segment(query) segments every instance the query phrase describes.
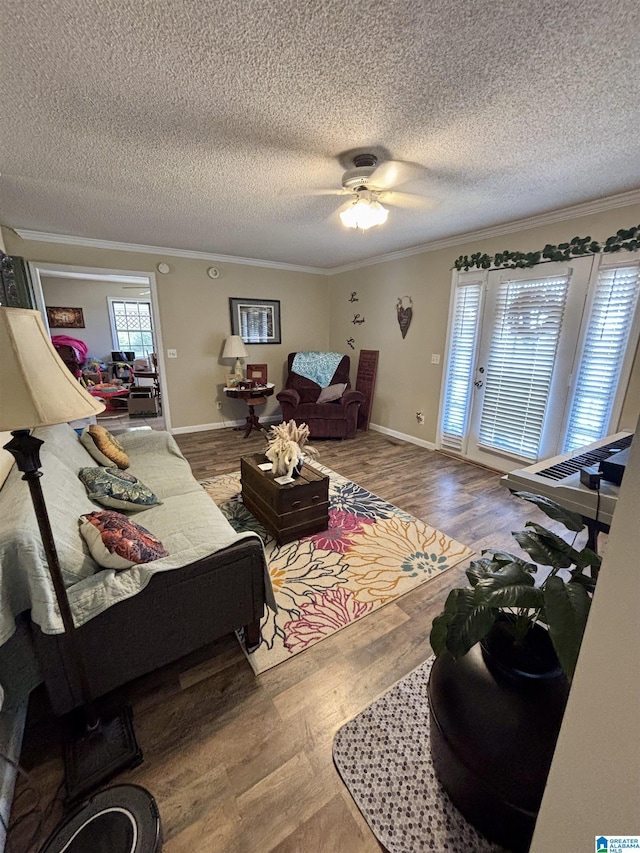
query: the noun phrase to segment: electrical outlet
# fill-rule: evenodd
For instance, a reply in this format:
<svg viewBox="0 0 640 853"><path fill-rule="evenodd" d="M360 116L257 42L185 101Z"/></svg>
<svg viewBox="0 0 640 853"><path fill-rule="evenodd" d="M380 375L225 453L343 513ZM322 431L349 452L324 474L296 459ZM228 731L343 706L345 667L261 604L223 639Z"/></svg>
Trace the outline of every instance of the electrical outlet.
<svg viewBox="0 0 640 853"><path fill-rule="evenodd" d="M177 358L177 350L175 349L168 349L167 352L167 357L170 358Z"/></svg>
<svg viewBox="0 0 640 853"><path fill-rule="evenodd" d="M222 401L216 401L216 408L219 412L222 408Z"/></svg>
<svg viewBox="0 0 640 853"><path fill-rule="evenodd" d="M424 425L425 421L425 417L423 413L421 412L417 412L416 415L416 419L418 424L420 425Z"/></svg>
<svg viewBox="0 0 640 853"><path fill-rule="evenodd" d="M435 353L431 355L431 363L434 364L440 364L440 354Z"/></svg>

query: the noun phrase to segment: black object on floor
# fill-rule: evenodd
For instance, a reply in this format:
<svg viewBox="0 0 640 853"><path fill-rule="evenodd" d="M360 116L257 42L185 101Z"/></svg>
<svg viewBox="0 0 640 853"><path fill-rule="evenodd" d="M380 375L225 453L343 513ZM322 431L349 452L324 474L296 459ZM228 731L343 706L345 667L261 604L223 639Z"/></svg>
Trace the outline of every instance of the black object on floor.
<svg viewBox="0 0 640 853"><path fill-rule="evenodd" d="M56 828L39 853L159 853L162 849L162 839L160 815L154 799L146 789L135 785L116 785L99 792L81 805Z"/></svg>
<svg viewBox="0 0 640 853"><path fill-rule="evenodd" d="M65 746L65 774L68 803L73 803L86 796L93 790L126 768L138 766L142 760L142 753L137 743L133 727L131 707L125 706L118 715L109 719L99 720L97 728L93 731L84 729L81 734L70 737Z"/></svg>

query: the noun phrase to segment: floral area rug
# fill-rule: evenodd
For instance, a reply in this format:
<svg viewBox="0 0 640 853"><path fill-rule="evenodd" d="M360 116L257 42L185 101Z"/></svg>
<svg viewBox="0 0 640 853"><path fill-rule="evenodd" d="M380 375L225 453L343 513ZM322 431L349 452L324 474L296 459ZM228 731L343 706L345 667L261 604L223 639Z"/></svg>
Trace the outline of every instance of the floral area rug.
<svg viewBox="0 0 640 853"><path fill-rule="evenodd" d="M242 503L239 472L220 476L202 483L203 487L221 509L234 528L239 531L254 530L263 538L269 569L278 609L277 613L267 610L262 622L262 643L248 658L256 675L284 661L470 557L471 549L322 465L314 463L314 467L329 476L329 530L280 546Z"/></svg>

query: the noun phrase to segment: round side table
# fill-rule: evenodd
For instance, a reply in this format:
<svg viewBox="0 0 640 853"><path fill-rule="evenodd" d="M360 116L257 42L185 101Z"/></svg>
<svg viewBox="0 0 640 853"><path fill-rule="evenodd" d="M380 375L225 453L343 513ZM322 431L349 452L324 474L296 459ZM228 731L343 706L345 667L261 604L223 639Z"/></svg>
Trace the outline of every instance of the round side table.
<svg viewBox="0 0 640 853"><path fill-rule="evenodd" d="M247 438L253 429L267 431L267 427L260 423L258 417L255 413L255 406L265 404L268 397L273 395L274 391L274 385L270 384L265 386L259 386L249 389L244 389L224 387L223 391L230 398L243 400L248 407L249 413L246 418L246 424L242 427L236 427L237 430L244 430L244 438Z"/></svg>

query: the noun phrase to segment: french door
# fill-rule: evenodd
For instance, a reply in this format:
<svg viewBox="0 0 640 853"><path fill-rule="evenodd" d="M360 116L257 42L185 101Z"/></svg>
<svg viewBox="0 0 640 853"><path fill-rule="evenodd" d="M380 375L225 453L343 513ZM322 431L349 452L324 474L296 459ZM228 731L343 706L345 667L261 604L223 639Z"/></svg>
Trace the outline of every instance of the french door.
<svg viewBox="0 0 640 853"><path fill-rule="evenodd" d="M510 470L558 453L574 362L594 257L584 257L565 263L542 264L527 270L495 270L487 272L460 274L452 312L447 377L443 397L440 444L457 451L471 460L501 470Z"/></svg>

